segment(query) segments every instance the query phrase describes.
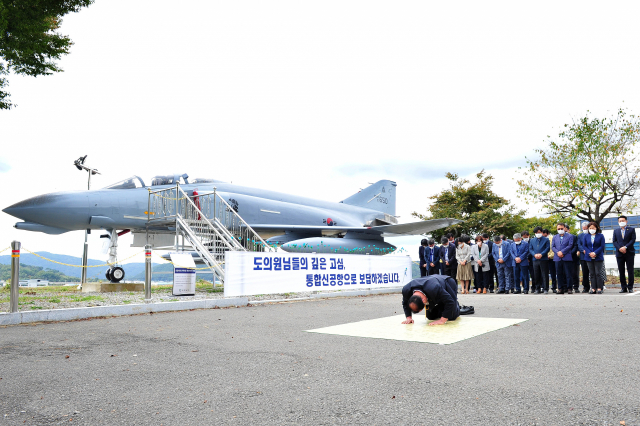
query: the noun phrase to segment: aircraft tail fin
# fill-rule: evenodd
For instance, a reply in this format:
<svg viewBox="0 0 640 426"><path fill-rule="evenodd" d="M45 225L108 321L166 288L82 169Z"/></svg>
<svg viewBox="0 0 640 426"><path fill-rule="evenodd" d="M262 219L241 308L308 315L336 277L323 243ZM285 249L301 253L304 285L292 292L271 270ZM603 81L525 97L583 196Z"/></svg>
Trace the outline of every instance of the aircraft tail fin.
<svg viewBox="0 0 640 426"><path fill-rule="evenodd" d="M376 210L391 215L396 215L396 190L397 184L389 180L381 180L345 199L341 202L345 204Z"/></svg>

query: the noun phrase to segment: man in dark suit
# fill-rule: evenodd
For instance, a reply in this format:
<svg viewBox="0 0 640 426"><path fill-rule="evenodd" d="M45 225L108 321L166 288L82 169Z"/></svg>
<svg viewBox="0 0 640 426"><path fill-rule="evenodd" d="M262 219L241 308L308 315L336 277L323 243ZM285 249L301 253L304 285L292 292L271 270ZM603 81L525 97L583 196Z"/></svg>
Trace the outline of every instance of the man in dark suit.
<svg viewBox="0 0 640 426"><path fill-rule="evenodd" d="M543 236L543 229L539 226L534 229L534 234L535 238L531 240L529 247L532 258L532 268L534 272L534 286L533 286L538 294L544 293L547 294L549 289L548 254L550 249L550 243L547 237Z"/></svg>
<svg viewBox="0 0 640 426"><path fill-rule="evenodd" d="M579 240L580 234L575 235L571 234L570 229L566 224L565 227L565 235L569 234L573 236L572 257L572 266L571 264L573 289L575 294L579 294L579 288L580 282L579 278L580 266L580 259Z"/></svg>
<svg viewBox="0 0 640 426"><path fill-rule="evenodd" d="M482 236L484 244L487 244L489 248L489 258L490 272L489 277L488 288L490 293L494 293L494 278L497 284L498 278L496 264L495 259L493 256L493 242L489 239L489 235L483 232ZM487 288L487 282L485 282L485 288Z"/></svg>
<svg viewBox="0 0 640 426"><path fill-rule="evenodd" d="M563 293L573 294L572 280L573 276L573 260L575 256L575 252L573 252L574 244L574 236L565 232L566 225L560 222L557 226L557 234L553 237L552 244L552 250L554 254L554 260L556 268L558 284L558 294L565 294Z"/></svg>
<svg viewBox="0 0 640 426"><path fill-rule="evenodd" d="M428 325L441 325L449 321L457 319L460 314L460 307L457 300L457 283L450 277L442 275L433 275L413 280L404 286L402 292L403 299L402 304L406 319L401 324L409 324L413 323L412 313L416 314L426 307L427 309L426 316L428 320L435 320Z"/></svg>
<svg viewBox="0 0 640 426"><path fill-rule="evenodd" d="M428 246L428 240L426 239L422 239L421 244L419 248L419 265L421 277L423 277L427 275L427 265L425 259L425 250Z"/></svg>
<svg viewBox="0 0 640 426"><path fill-rule="evenodd" d="M616 260L618 265L621 287L620 293L633 292L634 278L634 263L635 251L636 233L634 228L627 226L627 216L621 215L618 219L619 229L614 230L612 242L616 250ZM628 283L625 275L625 266L628 273Z"/></svg>
<svg viewBox="0 0 640 426"><path fill-rule="evenodd" d="M578 249L580 252L580 258L579 262L581 267L583 277L582 280L583 289L582 293L588 293L590 289L590 282L588 264L585 253L586 248L585 243L586 238L590 238L589 235L588 226L589 222L585 221L581 223L582 227L582 233L578 237ZM576 288L576 292L578 291L577 286L573 286Z"/></svg>
<svg viewBox="0 0 640 426"><path fill-rule="evenodd" d="M425 250L425 262L427 270L427 275L439 274L439 266L440 252L439 247L436 247L434 239L428 239L428 246Z"/></svg>
<svg viewBox="0 0 640 426"><path fill-rule="evenodd" d="M555 265L555 263L552 258L548 258L550 259L548 263L549 275L551 279L551 286L553 293L557 293L557 275ZM549 239L550 232L547 228L542 230L543 237ZM550 245L549 246L549 253L552 253ZM548 283L548 278L547 281Z"/></svg>
<svg viewBox="0 0 640 426"><path fill-rule="evenodd" d="M528 260L529 264L528 273L529 271L529 276L531 284L531 289L532 295L536 290L535 286L535 282L533 272L532 261L533 263L533 257L529 254ZM530 236L529 232L525 230L525 231L521 232L523 242L531 243Z"/></svg>
<svg viewBox="0 0 640 426"><path fill-rule="evenodd" d="M443 267L444 275L449 276L456 280L457 268L456 252L455 245L449 241L448 237L442 237L441 242L442 244L440 248L440 260Z"/></svg>

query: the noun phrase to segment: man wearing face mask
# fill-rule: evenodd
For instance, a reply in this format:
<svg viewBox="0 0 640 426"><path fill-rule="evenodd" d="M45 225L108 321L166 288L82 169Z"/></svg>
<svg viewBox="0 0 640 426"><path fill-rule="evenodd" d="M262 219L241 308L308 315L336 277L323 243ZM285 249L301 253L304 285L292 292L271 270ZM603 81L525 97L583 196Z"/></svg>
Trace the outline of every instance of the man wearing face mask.
<svg viewBox="0 0 640 426"><path fill-rule="evenodd" d="M494 237L493 252L493 256L496 261L496 266L498 274L498 294L508 294L513 285L513 268L512 263L513 259L511 255L510 246L509 242L503 241L500 236Z"/></svg>
<svg viewBox="0 0 640 426"><path fill-rule="evenodd" d="M580 258L579 263L580 263L583 276L582 282L583 288L583 293L589 293L590 288L590 284L588 263L586 259L585 252L585 242L588 237L589 239L589 232L588 228L589 222L583 220L582 224L582 233L578 237L578 249L580 252ZM573 285L577 292L577 285Z"/></svg>
<svg viewBox="0 0 640 426"><path fill-rule="evenodd" d="M529 264L528 271L531 284L531 290L532 294L535 292L536 288L535 289L535 284L532 265L533 258L529 253L528 258L528 262ZM526 230L521 233L523 241L528 243L530 244L531 243L530 239L530 235L528 231L527 232Z"/></svg>
<svg viewBox="0 0 640 426"><path fill-rule="evenodd" d="M572 252L574 244L574 237L570 234L565 234L566 225L560 222L557 226L557 235L554 236L552 242L552 250L554 254L554 260L557 274L558 286L557 294L565 294L563 293L573 294L572 280L573 272L573 259L572 255L576 255Z"/></svg>
<svg viewBox="0 0 640 426"><path fill-rule="evenodd" d="M557 274L555 266L555 262L553 260L554 253L551 251L551 247L549 247L548 258L549 275L551 279L551 286L553 293L557 293ZM549 238L550 233L548 229L543 229L542 231L543 237L550 239ZM551 245L551 240L550 243Z"/></svg>
<svg viewBox="0 0 640 426"><path fill-rule="evenodd" d="M438 269L439 261L439 252L440 252L439 248L435 246L435 239L428 239L428 246L425 250L425 256L427 272L427 275L432 275L440 273Z"/></svg>
<svg viewBox="0 0 640 426"><path fill-rule="evenodd" d="M618 265L621 287L620 293L633 293L634 277L634 263L636 235L635 229L627 225L627 216L621 215L618 219L619 229L614 230L612 241L616 251L616 260ZM628 273L628 283L625 276L625 266Z"/></svg>
<svg viewBox="0 0 640 426"><path fill-rule="evenodd" d="M443 275L451 276L455 281L457 272L456 247L447 237L442 237L441 242L442 244L440 248L440 260L443 270Z"/></svg>
<svg viewBox="0 0 640 426"><path fill-rule="evenodd" d="M532 266L534 274L535 287L538 294L544 293L547 294L549 289L548 255L550 248L550 243L547 237L543 236L543 229L539 226L534 229L535 238L530 243L529 250L532 257Z"/></svg>
<svg viewBox="0 0 640 426"><path fill-rule="evenodd" d="M579 247L578 242L578 238L580 234L574 236L571 232L569 226L565 224L565 235L572 235L573 239L572 254L572 266L571 264L573 290L575 294L579 294L579 289L580 255Z"/></svg>
<svg viewBox="0 0 640 426"><path fill-rule="evenodd" d="M514 293L519 294L521 293L520 281L521 283L522 281L524 294L529 294L529 275L528 273L529 263L528 259L529 255L529 244L522 240L522 235L518 233L513 236L514 243L511 246L511 254L514 260L514 283L515 289Z"/></svg>

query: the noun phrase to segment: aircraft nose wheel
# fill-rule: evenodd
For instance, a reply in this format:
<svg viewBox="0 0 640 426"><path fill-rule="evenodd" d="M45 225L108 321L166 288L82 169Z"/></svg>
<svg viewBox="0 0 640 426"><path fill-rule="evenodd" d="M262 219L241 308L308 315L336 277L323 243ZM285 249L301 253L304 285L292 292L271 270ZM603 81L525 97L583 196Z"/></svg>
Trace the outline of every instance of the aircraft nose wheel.
<svg viewBox="0 0 640 426"><path fill-rule="evenodd" d="M125 273L122 267L115 267L110 269L109 269L106 274L107 279L108 279L113 283L117 283L123 280L125 276Z"/></svg>
<svg viewBox="0 0 640 426"><path fill-rule="evenodd" d="M112 279L111 274L111 270L110 268L108 269L107 270L105 274L106 279L107 279L110 283Z"/></svg>

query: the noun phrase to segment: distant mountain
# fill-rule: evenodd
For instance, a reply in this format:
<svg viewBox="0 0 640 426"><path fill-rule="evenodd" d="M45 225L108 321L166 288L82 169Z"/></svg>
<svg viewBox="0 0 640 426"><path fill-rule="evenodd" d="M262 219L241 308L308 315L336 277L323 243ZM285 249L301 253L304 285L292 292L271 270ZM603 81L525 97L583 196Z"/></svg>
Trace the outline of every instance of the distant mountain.
<svg viewBox="0 0 640 426"><path fill-rule="evenodd" d="M80 278L65 275L58 271L50 269L45 269L41 267L27 265L21 264L20 273L20 280L39 279L51 282L79 282ZM11 281L11 269L10 265L0 264L0 280L7 281Z"/></svg>
<svg viewBox="0 0 640 426"><path fill-rule="evenodd" d="M46 252L36 252L41 256L67 265L63 265L46 260L29 253L22 252L20 258L20 263L26 265L37 266L46 269L51 269L57 271L67 276L81 278L81 267L67 266L68 265L82 265L81 257L77 257ZM143 261L139 263L130 263L122 265L125 272L125 281L134 280L141 272L144 280L144 271L145 265ZM87 278L93 278L104 279L106 270L109 268L106 266L102 267L87 268ZM9 265L11 262L11 255L0 256L0 264ZM88 265L101 265L107 263L102 260L88 259ZM152 264L155 266L160 266L163 264ZM172 266L168 263L167 266Z"/></svg>

